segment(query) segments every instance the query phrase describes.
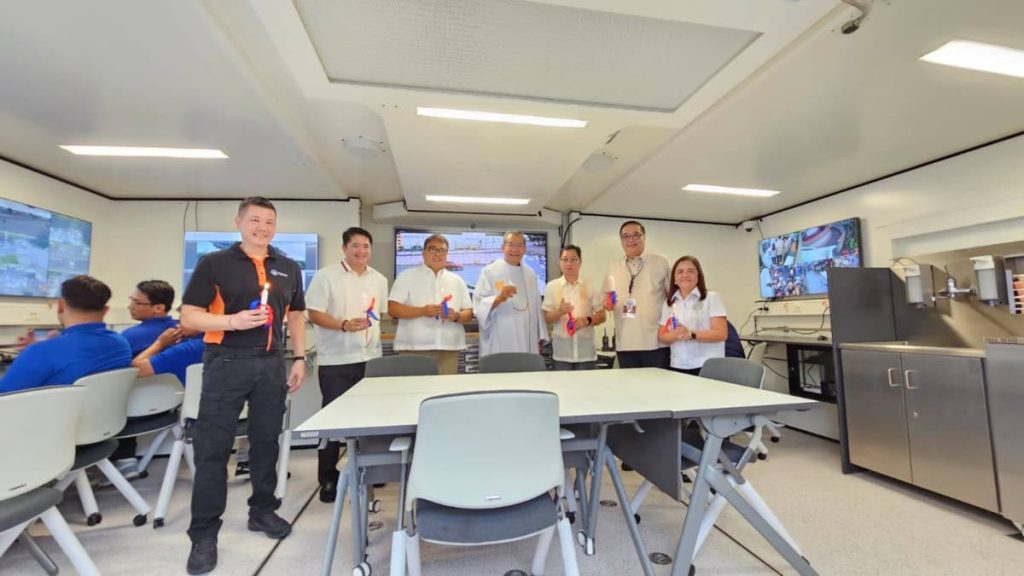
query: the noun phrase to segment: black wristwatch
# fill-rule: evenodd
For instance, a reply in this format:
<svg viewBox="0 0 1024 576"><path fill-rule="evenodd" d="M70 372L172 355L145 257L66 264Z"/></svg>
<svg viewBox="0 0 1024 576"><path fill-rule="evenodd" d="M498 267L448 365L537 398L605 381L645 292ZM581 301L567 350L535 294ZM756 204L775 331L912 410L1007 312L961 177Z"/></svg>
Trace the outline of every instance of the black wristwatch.
<svg viewBox="0 0 1024 576"><path fill-rule="evenodd" d="M690 334L690 340L697 340L697 334L695 331L691 331Z"/></svg>
<svg viewBox="0 0 1024 576"><path fill-rule="evenodd" d="M592 326L593 324L592 316L588 316L586 317L587 321L587 326Z"/></svg>

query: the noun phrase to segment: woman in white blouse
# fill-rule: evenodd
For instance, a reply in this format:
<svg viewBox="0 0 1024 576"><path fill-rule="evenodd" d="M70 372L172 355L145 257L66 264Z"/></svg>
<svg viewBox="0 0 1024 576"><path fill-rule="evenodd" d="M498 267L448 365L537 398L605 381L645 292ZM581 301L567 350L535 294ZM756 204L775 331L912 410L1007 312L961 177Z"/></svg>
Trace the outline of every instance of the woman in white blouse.
<svg viewBox="0 0 1024 576"><path fill-rule="evenodd" d="M707 358L725 357L725 341L727 337L727 327L726 310L720 296L707 290L703 271L697 257L687 255L678 259L672 267L672 282L666 302L663 306L660 321L659 340L670 345L670 365L673 370L697 375Z"/></svg>

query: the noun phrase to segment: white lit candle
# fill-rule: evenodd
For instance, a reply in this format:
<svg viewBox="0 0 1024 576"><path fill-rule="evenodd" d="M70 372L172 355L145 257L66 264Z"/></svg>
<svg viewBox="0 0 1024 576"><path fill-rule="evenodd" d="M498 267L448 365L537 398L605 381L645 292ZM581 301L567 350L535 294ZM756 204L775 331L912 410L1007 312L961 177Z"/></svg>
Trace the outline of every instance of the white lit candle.
<svg viewBox="0 0 1024 576"><path fill-rule="evenodd" d="M261 306L265 306L268 304L270 284L269 283L265 283L261 294L261 298L260 302Z"/></svg>
<svg viewBox="0 0 1024 576"><path fill-rule="evenodd" d="M610 275L609 275L607 279L608 291L610 292L614 292L615 290L615 285L614 276Z"/></svg>

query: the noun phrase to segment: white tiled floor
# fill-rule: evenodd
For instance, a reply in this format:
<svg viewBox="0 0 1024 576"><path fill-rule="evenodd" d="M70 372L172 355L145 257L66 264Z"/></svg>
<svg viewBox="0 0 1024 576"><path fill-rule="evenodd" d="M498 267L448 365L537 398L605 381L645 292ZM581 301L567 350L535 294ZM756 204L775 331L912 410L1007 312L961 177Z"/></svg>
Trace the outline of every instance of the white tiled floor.
<svg viewBox="0 0 1024 576"><path fill-rule="evenodd" d="M806 556L821 574L956 574L1024 574L1024 542L1010 537L1014 528L1000 517L870 474L841 475L837 444L786 429L782 443L771 446L771 458L748 469L750 479L800 543ZM293 451L292 479L281 515L294 522L294 533L275 548L275 542L245 530L247 484L233 481L229 496L229 508L220 539L220 575L318 575L331 507L315 499L315 453L309 449ZM183 574L189 545L186 535L189 482L184 471L164 528L154 531L151 526L131 527L132 509L109 488L96 494L105 518L101 525L87 529L73 491L61 509L104 574ZM698 574L758 575L795 573L733 510L727 510L697 560ZM499 575L515 568L528 571L533 542L464 549L423 546L425 575ZM641 573L618 508L601 508L597 538L598 554L591 557L578 554L582 574L605 576ZM685 507L654 491L642 507L641 530L649 551L673 554ZM386 575L397 492L389 487L378 491L384 510L370 518L384 525L370 534L370 558L375 576ZM44 574L17 544L0 561L0 574ZM352 563L345 517L333 574L351 574ZM164 462L158 460L149 479L135 482L144 498L154 503ZM68 574L72 570L45 534L38 539ZM562 574L557 549L549 557L548 575ZM641 481L635 473L624 474L631 493ZM657 575L669 574L669 566L656 566ZM609 482L605 484L604 499L613 497Z"/></svg>

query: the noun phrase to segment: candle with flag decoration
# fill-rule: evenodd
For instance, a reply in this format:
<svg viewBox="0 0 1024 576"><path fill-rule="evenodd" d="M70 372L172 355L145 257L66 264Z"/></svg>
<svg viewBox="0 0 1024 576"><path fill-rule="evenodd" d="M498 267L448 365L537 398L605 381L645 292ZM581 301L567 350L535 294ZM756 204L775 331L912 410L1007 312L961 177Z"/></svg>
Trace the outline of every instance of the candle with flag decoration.
<svg viewBox="0 0 1024 576"><path fill-rule="evenodd" d="M370 299L369 304L365 310L367 321L368 328L373 325L373 320L380 320L378 316L375 311L376 299ZM367 296L364 292L363 297L364 304L367 302Z"/></svg>
<svg viewBox="0 0 1024 576"><path fill-rule="evenodd" d="M260 306L264 306L268 305L270 284L268 282L264 284L262 294L261 292Z"/></svg>
<svg viewBox="0 0 1024 576"><path fill-rule="evenodd" d="M449 303L454 296L450 294L443 298L441 305L442 305L442 316L441 318L442 322L448 321L447 320L450 312Z"/></svg>
<svg viewBox="0 0 1024 576"><path fill-rule="evenodd" d="M613 308L617 303L617 294L615 289L614 276L609 275L607 279L607 283L608 289L605 295L606 308Z"/></svg>
<svg viewBox="0 0 1024 576"><path fill-rule="evenodd" d="M570 337L574 336L578 328L574 316L571 311L567 313L566 328L566 332Z"/></svg>

